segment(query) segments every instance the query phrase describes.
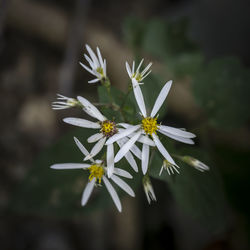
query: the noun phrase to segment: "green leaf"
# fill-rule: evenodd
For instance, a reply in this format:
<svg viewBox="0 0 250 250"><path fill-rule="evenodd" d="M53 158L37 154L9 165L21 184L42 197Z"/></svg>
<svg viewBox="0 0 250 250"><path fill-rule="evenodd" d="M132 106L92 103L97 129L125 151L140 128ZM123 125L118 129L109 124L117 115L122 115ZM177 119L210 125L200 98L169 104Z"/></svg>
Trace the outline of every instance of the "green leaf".
<svg viewBox="0 0 250 250"><path fill-rule="evenodd" d="M213 60L202 68L194 79L193 82L193 89L195 97L200 106L204 109L208 117L210 124L216 127L229 128L238 127L246 123L250 116L249 110L250 75L250 71L244 68L236 58L223 58L219 59Z"/></svg>

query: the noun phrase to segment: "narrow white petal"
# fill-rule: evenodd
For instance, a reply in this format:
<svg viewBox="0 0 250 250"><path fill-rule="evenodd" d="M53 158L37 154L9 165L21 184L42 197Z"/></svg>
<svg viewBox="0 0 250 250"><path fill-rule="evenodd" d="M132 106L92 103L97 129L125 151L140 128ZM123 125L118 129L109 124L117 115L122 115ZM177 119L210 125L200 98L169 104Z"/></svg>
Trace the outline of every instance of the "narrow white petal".
<svg viewBox="0 0 250 250"><path fill-rule="evenodd" d="M117 162L127 153L137 140L141 134L141 131L139 131L119 150L115 157L115 162Z"/></svg>
<svg viewBox="0 0 250 250"><path fill-rule="evenodd" d="M141 159L141 155L142 153L140 149L134 144L131 148L130 151L139 159Z"/></svg>
<svg viewBox="0 0 250 250"><path fill-rule="evenodd" d="M89 160L91 158L92 158L100 152L104 145L106 140L105 136L104 138L101 138L94 146L91 151L89 155L87 155L84 159L84 161Z"/></svg>
<svg viewBox="0 0 250 250"><path fill-rule="evenodd" d="M84 97L78 96L77 98L79 102L83 105L83 110L87 112L88 114L97 119L100 121L102 121L106 120L106 117L103 116L97 108L86 99Z"/></svg>
<svg viewBox="0 0 250 250"><path fill-rule="evenodd" d="M191 144L191 145L195 144L193 140L192 139L186 138L179 136L174 135L166 132L160 129L159 128L159 132L173 139L187 144Z"/></svg>
<svg viewBox="0 0 250 250"><path fill-rule="evenodd" d="M163 131L171 134L177 136L188 138L192 138L196 137L196 135L190 132L184 131L184 130L172 127L163 125L161 125L160 124L159 129Z"/></svg>
<svg viewBox="0 0 250 250"><path fill-rule="evenodd" d="M147 136L141 135L138 140L138 142L140 142L146 144L150 146L153 146L154 148L155 144L153 140L152 140Z"/></svg>
<svg viewBox="0 0 250 250"><path fill-rule="evenodd" d="M82 197L81 204L82 206L86 205L87 201L88 201L91 194L93 190L95 184L96 178L94 177L91 182L88 182L83 192Z"/></svg>
<svg viewBox="0 0 250 250"><path fill-rule="evenodd" d="M134 170L134 171L138 172L138 167L136 162L133 156L129 151L126 155L125 153L125 157L128 162ZM117 141L117 145L118 144L120 148L126 143L128 139L126 141L125 138L122 139Z"/></svg>
<svg viewBox="0 0 250 250"><path fill-rule="evenodd" d="M118 123L117 125L121 126L125 128L129 128L129 127L133 126L133 125L126 123Z"/></svg>
<svg viewBox="0 0 250 250"><path fill-rule="evenodd" d="M89 45L86 45L86 48L91 58L97 67L101 66L100 65L98 60L95 54Z"/></svg>
<svg viewBox="0 0 250 250"><path fill-rule="evenodd" d="M145 176L146 173L148 168L149 156L149 146L147 144L143 144L142 149L142 161L141 159L142 167L142 171Z"/></svg>
<svg viewBox="0 0 250 250"><path fill-rule="evenodd" d="M150 62L141 73L142 76L147 72L152 65L152 62Z"/></svg>
<svg viewBox="0 0 250 250"><path fill-rule="evenodd" d="M166 159L172 164L176 165L176 164L165 148L160 141L157 135L153 134L152 135L152 136L156 146L160 152L165 158Z"/></svg>
<svg viewBox="0 0 250 250"><path fill-rule="evenodd" d="M50 167L50 168L55 169L85 169L91 166L89 165L91 164L75 163L64 163L60 164L55 164Z"/></svg>
<svg viewBox="0 0 250 250"><path fill-rule="evenodd" d="M101 80L98 78L97 78L89 81L87 82L91 84L93 83L95 83Z"/></svg>
<svg viewBox="0 0 250 250"><path fill-rule="evenodd" d="M98 47L97 48L97 53L100 64L100 65L103 69L104 65L101 53Z"/></svg>
<svg viewBox="0 0 250 250"><path fill-rule="evenodd" d="M144 75L141 79L141 81L145 79L151 72L151 70L147 72L146 75ZM144 83L139 83L142 84Z"/></svg>
<svg viewBox="0 0 250 250"><path fill-rule="evenodd" d="M133 86L133 90L136 101L143 116L143 117L147 117L145 104L141 89L137 81L133 78L132 80Z"/></svg>
<svg viewBox="0 0 250 250"><path fill-rule="evenodd" d="M132 126L119 133L119 132L108 139L106 143L107 145L113 143L118 140L126 136L127 136L132 133L136 130L140 128L140 125L134 125L136 126Z"/></svg>
<svg viewBox="0 0 250 250"><path fill-rule="evenodd" d="M106 69L107 68L106 65L106 60L104 58L104 67L103 65L104 76L108 75L107 74Z"/></svg>
<svg viewBox="0 0 250 250"><path fill-rule="evenodd" d="M99 140L103 137L103 134L101 133L97 133L91 136L87 139L88 143L93 143Z"/></svg>
<svg viewBox="0 0 250 250"><path fill-rule="evenodd" d="M95 75L95 72L85 65L83 63L79 62L80 65L87 71L93 75Z"/></svg>
<svg viewBox="0 0 250 250"><path fill-rule="evenodd" d="M78 118L68 117L70 118L64 118L63 121L69 124L81 127L87 128L91 128L95 129L100 128L100 124L96 123L97 122L92 122L84 119Z"/></svg>
<svg viewBox="0 0 250 250"><path fill-rule="evenodd" d="M117 193L109 181L105 176L103 176L103 180L106 187L111 196L111 197L113 200L119 212L121 212L122 209L120 200L117 194Z"/></svg>
<svg viewBox="0 0 250 250"><path fill-rule="evenodd" d="M130 196L135 197L135 194L131 187L125 182L122 179L115 175L112 175L111 178L118 186L130 195Z"/></svg>
<svg viewBox="0 0 250 250"><path fill-rule="evenodd" d="M121 176L126 178L131 179L133 178L131 174L125 170L118 168L114 168L114 174Z"/></svg>
<svg viewBox="0 0 250 250"><path fill-rule="evenodd" d="M140 62L137 68L136 73L138 73L142 64L144 60L144 57Z"/></svg>
<svg viewBox="0 0 250 250"><path fill-rule="evenodd" d="M151 117L154 117L157 113L165 100L168 94L172 84L172 80L171 80L167 82L163 87L160 93L157 98L152 111L151 113Z"/></svg>
<svg viewBox="0 0 250 250"><path fill-rule="evenodd" d="M74 140L76 144L80 150L85 156L89 155L89 152L88 151L76 137L74 137Z"/></svg>
<svg viewBox="0 0 250 250"><path fill-rule="evenodd" d="M133 61L132 66L132 74L136 73L135 72L135 61Z"/></svg>
<svg viewBox="0 0 250 250"><path fill-rule="evenodd" d="M85 59L87 60L92 69L95 69L95 66L94 62L90 59L88 55L84 54Z"/></svg>
<svg viewBox="0 0 250 250"><path fill-rule="evenodd" d="M107 147L107 174L109 178L111 177L114 171L114 146L113 144L109 144Z"/></svg>
<svg viewBox="0 0 250 250"><path fill-rule="evenodd" d="M132 74L130 66L129 65L127 61L126 64L126 69L128 74L131 79L132 75Z"/></svg>

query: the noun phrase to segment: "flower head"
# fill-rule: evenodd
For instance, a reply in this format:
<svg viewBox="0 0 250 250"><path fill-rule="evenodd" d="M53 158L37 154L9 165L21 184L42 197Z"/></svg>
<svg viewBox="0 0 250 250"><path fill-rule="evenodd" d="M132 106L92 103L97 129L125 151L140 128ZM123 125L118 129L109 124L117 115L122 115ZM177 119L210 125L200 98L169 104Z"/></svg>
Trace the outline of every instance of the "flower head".
<svg viewBox="0 0 250 250"><path fill-rule="evenodd" d="M102 180L106 187L117 208L120 213L122 209L120 200L116 192L108 178L106 177L107 167L105 167L102 161L98 160L95 161L93 158L89 158L91 164L79 163L71 163L55 164L50 167L53 169L80 169L89 170L90 174L88 179L89 180L86 186L82 195L81 205L83 206L87 203L95 185L101 186ZM132 176L126 171L118 168L114 168L114 173L110 179L117 185L127 193L133 197L135 196L134 192L128 184L122 180L119 176L127 178L132 178ZM89 153L85 147L81 143L76 137L74 139L78 147L85 156L89 155Z"/></svg>
<svg viewBox="0 0 250 250"><path fill-rule="evenodd" d="M52 105L52 109L57 110L67 109L73 107L80 105L80 104L76 99L67 97L59 94L57 94L58 97L56 98L60 101L53 102Z"/></svg>
<svg viewBox="0 0 250 250"><path fill-rule="evenodd" d="M177 165L171 164L168 160L164 159L166 160L163 160L163 163L160 171L159 176L161 175L163 170L166 170L167 171L169 175L174 174L174 171L179 174L179 172L177 168L179 168L179 166Z"/></svg>
<svg viewBox="0 0 250 250"><path fill-rule="evenodd" d="M137 68L135 72L135 61L133 61L132 66L132 68L131 69L127 61L126 64L126 69L129 76L131 80L135 80L134 83L141 84L142 84L141 82L149 75L151 71L150 68L152 64L151 61L145 68L145 69L140 72L140 69L144 60L145 59L142 59Z"/></svg>
<svg viewBox="0 0 250 250"><path fill-rule="evenodd" d="M145 175L143 178L142 182L143 182L144 193L145 192L149 205L150 204L152 199L152 201L156 201L156 198L152 184L148 175Z"/></svg>
<svg viewBox="0 0 250 250"><path fill-rule="evenodd" d="M84 55L85 58L89 64L90 67L89 67L84 64L80 62L80 64L83 68L96 77L96 78L90 81L87 82L91 83L94 83L102 80L107 78L106 71L106 61L105 59L103 60L102 56L98 47L96 49L97 53L97 57L96 55L93 51L90 46L86 44L86 48L89 54L89 56L85 54Z"/></svg>

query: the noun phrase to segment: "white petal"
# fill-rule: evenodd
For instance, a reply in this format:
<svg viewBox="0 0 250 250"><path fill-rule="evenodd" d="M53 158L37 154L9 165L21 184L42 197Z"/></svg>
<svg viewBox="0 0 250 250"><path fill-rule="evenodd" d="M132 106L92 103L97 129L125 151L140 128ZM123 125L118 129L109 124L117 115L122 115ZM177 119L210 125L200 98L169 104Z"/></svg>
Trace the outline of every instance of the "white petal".
<svg viewBox="0 0 250 250"><path fill-rule="evenodd" d="M76 144L80 150L85 156L89 155L89 152L88 151L76 137L74 137L74 140Z"/></svg>
<svg viewBox="0 0 250 250"><path fill-rule="evenodd" d="M116 124L119 125L125 128L129 128L129 127L133 126L133 125L126 123L120 123Z"/></svg>
<svg viewBox="0 0 250 250"><path fill-rule="evenodd" d="M99 48L97 46L97 53L100 64L100 65L103 69L104 66L103 61Z"/></svg>
<svg viewBox="0 0 250 250"><path fill-rule="evenodd" d="M96 178L94 177L91 182L88 182L84 190L82 197L81 204L82 206L86 205L87 202L93 190L95 184Z"/></svg>
<svg viewBox="0 0 250 250"><path fill-rule="evenodd" d="M130 149L134 144L141 134L141 131L139 131L119 150L115 157L115 162L118 162Z"/></svg>
<svg viewBox="0 0 250 250"><path fill-rule="evenodd" d="M105 77L107 75L106 68L107 68L106 65L106 60L104 58L104 64L103 69Z"/></svg>
<svg viewBox="0 0 250 250"><path fill-rule="evenodd" d="M114 171L114 148L113 144L109 144L107 147L107 173L109 178L111 177Z"/></svg>
<svg viewBox="0 0 250 250"><path fill-rule="evenodd" d="M142 76L147 72L152 65L152 62L150 62L141 73Z"/></svg>
<svg viewBox="0 0 250 250"><path fill-rule="evenodd" d="M138 104L141 114L142 112L143 117L147 117L145 104L141 89L137 81L133 78L132 80L133 86L133 90L137 104Z"/></svg>
<svg viewBox="0 0 250 250"><path fill-rule="evenodd" d="M95 54L92 49L91 49L89 45L86 44L86 48L90 56L94 63L95 63L96 67L99 67L100 65L98 60Z"/></svg>
<svg viewBox="0 0 250 250"><path fill-rule="evenodd" d="M126 178L131 179L133 178L131 174L128 172L122 169L118 168L114 168L114 174L121 176Z"/></svg>
<svg viewBox="0 0 250 250"><path fill-rule="evenodd" d="M119 132L108 139L106 143L107 145L113 143L118 140L126 136L127 136L132 133L139 128L140 128L140 125L134 125L136 126L132 126L119 133Z"/></svg>
<svg viewBox="0 0 250 250"><path fill-rule="evenodd" d="M150 146L153 146L154 148L155 144L153 140L152 140L147 136L141 135L138 140L138 142L140 142L146 144Z"/></svg>
<svg viewBox="0 0 250 250"><path fill-rule="evenodd" d="M127 61L126 64L126 69L128 74L131 79L132 75L132 74L130 66L129 65Z"/></svg>
<svg viewBox="0 0 250 250"><path fill-rule="evenodd" d="M165 158L166 159L171 163L175 165L176 165L176 164L172 158L162 144L159 139L157 135L153 134L152 135L152 136L156 146L160 152Z"/></svg>
<svg viewBox="0 0 250 250"><path fill-rule="evenodd" d="M104 175L103 178L104 184L105 184L107 189L111 196L111 197L113 200L119 212L121 212L122 209L120 200L117 194L117 193L109 181Z"/></svg>
<svg viewBox="0 0 250 250"><path fill-rule="evenodd" d="M95 75L95 72L85 65L83 63L79 62L79 63L85 70L94 75Z"/></svg>
<svg viewBox="0 0 250 250"><path fill-rule="evenodd" d="M134 170L134 171L138 172L138 167L136 162L133 156L129 151L126 155L125 153L125 158L126 158L128 162ZM117 141L117 145L118 144L120 148L127 142L127 140L123 140L124 138L122 139Z"/></svg>
<svg viewBox="0 0 250 250"><path fill-rule="evenodd" d="M95 78L97 79L94 79L87 82L89 83L92 84L90 83L95 83L101 80L99 78Z"/></svg>
<svg viewBox="0 0 250 250"><path fill-rule="evenodd" d="M85 169L90 167L91 166L90 164L76 163L64 163L60 164L55 164L50 167L50 168L55 169Z"/></svg>
<svg viewBox="0 0 250 250"><path fill-rule="evenodd" d="M100 124L83 119L79 118L67 117L69 118L64 118L63 121L69 124L81 127L88 128L92 128L94 129L101 128L100 125Z"/></svg>
<svg viewBox="0 0 250 250"><path fill-rule="evenodd" d="M77 98L79 102L83 105L83 110L87 112L88 114L97 119L100 121L102 121L106 120L106 117L103 116L97 108L86 99L84 97L78 96Z"/></svg>
<svg viewBox="0 0 250 250"><path fill-rule="evenodd" d="M185 131L184 130L172 127L163 125L161 125L160 124L159 129L163 131L171 134L177 136L188 138L192 138L196 137L196 135L192 133Z"/></svg>
<svg viewBox="0 0 250 250"><path fill-rule="evenodd" d="M146 173L148 168L149 156L149 146L147 144L143 144L142 149L142 162L141 160L142 166L142 171L145 176Z"/></svg>
<svg viewBox="0 0 250 250"><path fill-rule="evenodd" d="M141 159L141 155L142 153L140 149L134 144L131 148L130 151L139 159Z"/></svg>
<svg viewBox="0 0 250 250"><path fill-rule="evenodd" d="M101 133L97 133L91 136L87 139L88 143L93 143L99 140L103 137L103 134Z"/></svg>
<svg viewBox="0 0 250 250"><path fill-rule="evenodd" d="M84 158L84 161L89 160L91 158L92 158L100 152L104 145L106 140L105 136L104 138L101 138L94 146L91 151L89 155Z"/></svg>
<svg viewBox="0 0 250 250"><path fill-rule="evenodd" d="M85 59L87 60L92 69L95 69L96 67L95 63L91 60L93 59L90 59L88 55L84 54Z"/></svg>
<svg viewBox="0 0 250 250"><path fill-rule="evenodd" d="M144 57L140 62L137 68L136 73L138 73L142 64L144 60Z"/></svg>
<svg viewBox="0 0 250 250"><path fill-rule="evenodd" d="M135 197L135 193L134 192L129 185L120 178L118 176L114 175L112 175L111 179L122 189L130 195L130 196Z"/></svg>
<svg viewBox="0 0 250 250"><path fill-rule="evenodd" d="M166 98L168 94L172 84L172 80L171 80L167 82L163 87L160 93L157 98L152 111L150 116L153 117L156 115Z"/></svg>
<svg viewBox="0 0 250 250"><path fill-rule="evenodd" d="M179 136L174 135L161 130L160 128L159 132L173 139L184 143L193 145L194 143L194 141L192 139L186 138Z"/></svg>

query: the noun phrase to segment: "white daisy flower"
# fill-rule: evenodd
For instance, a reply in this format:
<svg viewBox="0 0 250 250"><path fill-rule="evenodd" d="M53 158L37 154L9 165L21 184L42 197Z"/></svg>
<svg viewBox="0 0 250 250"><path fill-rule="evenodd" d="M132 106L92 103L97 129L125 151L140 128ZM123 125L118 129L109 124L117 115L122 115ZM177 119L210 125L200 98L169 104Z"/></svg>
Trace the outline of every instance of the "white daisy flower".
<svg viewBox="0 0 250 250"><path fill-rule="evenodd" d="M149 204L150 204L152 199L152 201L156 201L156 198L152 184L148 175L145 175L143 178L142 183L143 181L143 186L147 199Z"/></svg>
<svg viewBox="0 0 250 250"><path fill-rule="evenodd" d="M89 83L95 83L102 80L107 78L106 69L106 61L105 59L103 60L102 56L98 47L96 48L97 54L97 56L90 47L90 46L86 44L86 48L89 54L89 56L85 54L84 55L85 58L89 64L90 67L89 67L84 64L80 62L80 64L83 68L96 77L96 78L90 81L87 82Z"/></svg>
<svg viewBox="0 0 250 250"><path fill-rule="evenodd" d="M91 148L90 154L86 156L84 160L88 160L88 159L92 158L100 152L105 144L106 140L116 134L118 134L119 130L116 123L107 119L106 117L101 114L99 110L86 99L80 96L76 97L83 107L83 110L89 115L93 117L99 121L94 122L79 118L68 117L63 119L63 121L69 124L77 126L86 128L99 129L99 132L94 134L86 140L90 143L96 143L92 149ZM109 178L113 174L114 168L114 146L111 142L107 147L107 156L108 173ZM134 170L138 172L138 168L135 159L129 151L125 155L126 159ZM135 144L134 147L131 147L130 150L136 156L140 159L141 157L141 151ZM123 146L127 142L128 138L123 138L117 142L119 146Z"/></svg>
<svg viewBox="0 0 250 250"><path fill-rule="evenodd" d="M58 97L56 98L60 101L52 102L52 109L57 110L67 109L73 107L80 105L80 104L76 99L67 97L59 94L57 94Z"/></svg>
<svg viewBox="0 0 250 250"><path fill-rule="evenodd" d="M135 95L138 105L142 115L142 119L140 124L128 127L122 132L108 139L106 143L107 145L111 144L125 136L130 136L133 132L133 135L129 141L119 150L115 157L115 162L117 162L123 157L139 138L144 134L147 139L150 136L153 140L155 145L166 160L170 163L176 166L177 165L163 145L158 137L157 132L167 136L178 141L189 144L194 144L194 140L190 139L195 137L195 135L189 132L179 129L168 126L163 125L157 122L157 114L160 108L165 100L172 85L172 81L168 81L163 87L156 100L153 108L150 115L147 114L143 96L140 89L140 86L138 85L134 88L134 92L136 89L140 95ZM146 174L148 168L149 154L149 144L143 143L142 150L142 170L143 174Z"/></svg>
<svg viewBox="0 0 250 250"><path fill-rule="evenodd" d="M135 72L135 61L133 61L132 65L132 69L129 65L127 61L126 64L126 69L129 76L132 81L134 87L135 87L134 84L137 83L137 85L142 84L143 79L147 77L150 74L151 70L149 70L152 64L151 61L145 68L145 69L140 72L140 69L144 60L145 59L142 59L137 68Z"/></svg>
<svg viewBox="0 0 250 250"><path fill-rule="evenodd" d="M89 170L90 174L89 177L89 181L84 190L82 195L81 206L85 206L93 190L94 186L101 186L102 180L111 196L119 212L121 212L122 208L120 200L117 193L106 176L107 171L107 167L105 167L102 161L98 160L95 161L93 158L89 158L91 164L81 163L71 163L55 164L50 167L53 169L80 169ZM134 197L135 195L134 191L132 190L130 186L119 177L120 176L127 178L133 178L127 171L118 168L114 168L114 174L110 178L113 182L131 196ZM85 156L89 156L89 153L85 147L81 143L76 137L74 139L78 147Z"/></svg>
<svg viewBox="0 0 250 250"><path fill-rule="evenodd" d="M169 175L174 174L174 172L178 173L179 175L179 172L177 168L179 168L179 166L178 165L174 165L169 162L165 159L163 162L163 164L160 171L159 176L161 175L163 170L167 170L167 171Z"/></svg>

